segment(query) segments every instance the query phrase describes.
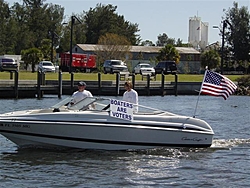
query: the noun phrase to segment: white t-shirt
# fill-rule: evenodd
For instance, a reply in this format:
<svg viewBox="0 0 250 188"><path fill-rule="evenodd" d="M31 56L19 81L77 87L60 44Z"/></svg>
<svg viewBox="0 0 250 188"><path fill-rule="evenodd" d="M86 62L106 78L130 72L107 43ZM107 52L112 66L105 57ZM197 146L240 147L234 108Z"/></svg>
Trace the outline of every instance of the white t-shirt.
<svg viewBox="0 0 250 188"><path fill-rule="evenodd" d="M123 100L131 103L138 104L138 93L133 89L129 90L131 91L125 91L123 95Z"/></svg>
<svg viewBox="0 0 250 188"><path fill-rule="evenodd" d="M79 91L74 92L72 96L73 100L72 101L74 104L87 97L93 97L93 95L87 90L85 90L81 92Z"/></svg>
<svg viewBox="0 0 250 188"><path fill-rule="evenodd" d="M129 90L131 91L125 91L123 95L123 101L126 101L137 105L134 106L134 112L137 112L138 110L138 105L137 107L138 103L138 93L133 89Z"/></svg>

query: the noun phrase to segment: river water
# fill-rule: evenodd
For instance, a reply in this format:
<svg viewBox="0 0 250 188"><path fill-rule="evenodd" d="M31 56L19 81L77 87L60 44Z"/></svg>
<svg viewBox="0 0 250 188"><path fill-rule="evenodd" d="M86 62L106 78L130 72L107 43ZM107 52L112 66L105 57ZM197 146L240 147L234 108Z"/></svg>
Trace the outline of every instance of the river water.
<svg viewBox="0 0 250 188"><path fill-rule="evenodd" d="M15 187L21 188L46 187L120 187L188 187L192 188L197 187L250 187L250 97L244 96L231 96L226 100L219 98L201 95L195 117L203 119L211 125L215 133L212 147L205 149L170 149L164 148L130 152L128 151L101 151L79 150L56 151L39 149L18 149L15 144L0 135L0 187L6 187L10 188ZM178 114L193 116L197 100L197 96L152 96L148 97L142 96L139 99L140 104L166 110ZM60 101L54 96L47 96L40 100L36 99L0 100L0 113L18 110L48 107ZM113 97L120 99L120 97Z"/></svg>

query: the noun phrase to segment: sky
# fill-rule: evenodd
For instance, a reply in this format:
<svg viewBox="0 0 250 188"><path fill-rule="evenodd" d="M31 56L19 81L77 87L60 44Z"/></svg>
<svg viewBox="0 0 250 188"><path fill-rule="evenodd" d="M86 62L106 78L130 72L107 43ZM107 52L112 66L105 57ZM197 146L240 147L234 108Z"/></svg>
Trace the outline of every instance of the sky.
<svg viewBox="0 0 250 188"><path fill-rule="evenodd" d="M184 43L188 43L189 22L189 18L196 16L200 17L202 22L208 22L209 26L208 33L208 40L209 44L213 43L217 41L221 42L220 32L218 28L213 28L213 26L221 26L222 17L228 9L233 7L233 1L238 2L239 7L246 6L249 12L250 0L178 0L112 0L108 1L82 0L46 0L45 3L51 3L60 5L65 8L65 22L73 14L80 14L84 11L89 11L90 8L95 8L98 3L105 5L110 4L117 6L116 13L119 15L123 15L126 20L134 24L137 23L140 31L138 33L141 37L142 41L149 40L156 44L158 36L166 33L168 37L177 39L180 38ZM13 6L13 2L23 3L21 0L4 0Z"/></svg>

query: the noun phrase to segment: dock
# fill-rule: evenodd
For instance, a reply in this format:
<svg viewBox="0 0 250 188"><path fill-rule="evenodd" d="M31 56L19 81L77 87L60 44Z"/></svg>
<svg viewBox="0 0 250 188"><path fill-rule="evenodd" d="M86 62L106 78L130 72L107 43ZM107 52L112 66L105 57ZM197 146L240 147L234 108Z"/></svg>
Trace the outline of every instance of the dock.
<svg viewBox="0 0 250 188"><path fill-rule="evenodd" d="M0 80L0 98L41 98L47 94L57 95L59 98L63 95L72 95L73 92L77 90L77 83L81 80L74 80L72 75L71 80L62 80L60 76L61 73L59 72L58 80L47 80L43 79L42 73L38 73L38 80L18 80L18 73L15 73L15 79L5 80ZM155 81L150 75L146 76L142 74L143 78L141 81L134 80L134 75L129 75L135 89L140 96L150 96L157 95L161 96L168 95L174 95L176 96L180 94L191 95L197 94L197 90L201 89L200 88L200 83L182 83L178 82L178 76L174 74L175 78L175 82L166 82L162 74L162 81ZM126 79L120 77L120 73L116 75L116 80L112 81L101 80L101 75L98 75L98 80L94 81L85 81L87 85L86 89L90 91L95 96L122 96L125 91L124 84Z"/></svg>

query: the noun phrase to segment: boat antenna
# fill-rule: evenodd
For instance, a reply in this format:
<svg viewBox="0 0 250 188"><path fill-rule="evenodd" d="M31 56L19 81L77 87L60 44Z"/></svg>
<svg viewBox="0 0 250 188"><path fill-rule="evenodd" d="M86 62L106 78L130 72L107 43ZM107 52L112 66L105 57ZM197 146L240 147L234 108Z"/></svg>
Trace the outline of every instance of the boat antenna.
<svg viewBox="0 0 250 188"><path fill-rule="evenodd" d="M198 97L195 108L193 118L197 117L196 116L196 113L198 105L199 97L200 99L201 90L203 86L203 85L206 75L208 68L208 66L206 66L205 69L205 71L202 83L200 89Z"/></svg>

